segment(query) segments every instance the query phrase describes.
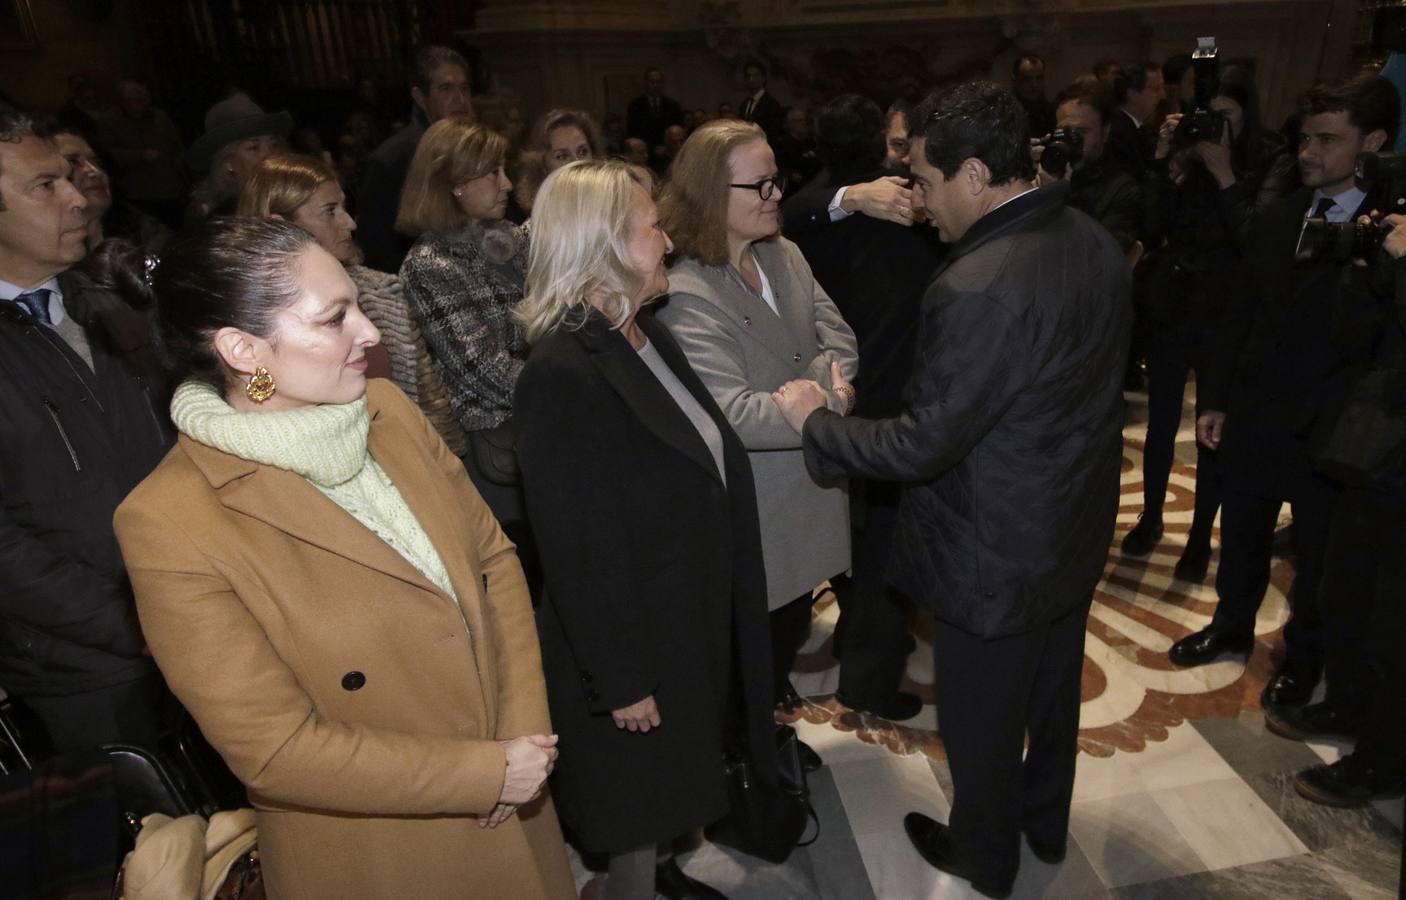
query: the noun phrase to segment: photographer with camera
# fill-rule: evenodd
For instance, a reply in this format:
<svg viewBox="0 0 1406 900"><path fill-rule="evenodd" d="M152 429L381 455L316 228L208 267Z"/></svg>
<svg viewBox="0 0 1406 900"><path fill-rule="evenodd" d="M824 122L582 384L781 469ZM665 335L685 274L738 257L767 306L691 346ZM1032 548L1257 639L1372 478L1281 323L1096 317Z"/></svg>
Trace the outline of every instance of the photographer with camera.
<svg viewBox="0 0 1406 900"><path fill-rule="evenodd" d="M1143 194L1138 183L1107 154L1112 118L1117 115L1106 92L1098 88L1072 86L1059 94L1055 100L1057 128L1033 145L1032 154L1038 165L1037 182L1042 185L1062 180L1070 183L1068 205L1086 213L1108 229L1126 255L1131 251L1142 230L1144 207Z"/></svg>
<svg viewBox="0 0 1406 900"><path fill-rule="evenodd" d="M1126 535L1121 546L1123 556L1138 557L1152 553L1163 536L1162 515L1189 373L1196 374L1198 411L1202 408L1205 353L1230 298L1230 290L1251 221L1259 203L1264 160L1272 157L1273 146L1259 129L1252 87L1242 82L1218 79L1214 67L1201 66L1198 72L1196 112L1168 116L1160 130L1153 176L1145 186L1150 196L1144 241L1149 249L1143 280L1145 287L1143 315L1148 366L1148 422L1144 453L1144 510L1138 523ZM1199 582L1205 578L1210 562L1212 527L1220 501L1215 455L1198 448L1193 522L1174 574L1180 581Z"/></svg>
<svg viewBox="0 0 1406 900"><path fill-rule="evenodd" d="M1406 576L1391 551L1406 546L1406 216L1392 215L1380 228L1365 220L1361 224L1375 230L1389 229L1375 261L1390 262L1390 285L1372 328L1376 352L1349 394L1347 402L1317 456L1319 469L1345 485L1333 515L1325 556L1321 599L1325 624L1326 696L1324 702L1269 711L1265 723L1272 732L1297 740L1356 737L1355 749L1334 763L1305 768L1294 778L1297 792L1316 803L1346 807L1400 794L1406 783L1406 658L1400 651L1406 636ZM1406 195L1406 165L1399 158L1392 198Z"/></svg>
<svg viewBox="0 0 1406 900"><path fill-rule="evenodd" d="M1216 585L1219 601L1210 626L1175 643L1169 654L1173 664L1199 666L1228 653L1250 653L1254 644L1255 617L1269 581L1273 532L1281 505L1288 501L1293 509L1296 576L1290 599L1293 614L1284 629L1285 659L1261 697L1266 709L1306 704L1324 665L1324 635L1318 598L1329 528L1339 489L1314 468L1311 435L1335 419L1361 360L1372 351L1372 333L1353 318L1377 305L1358 288L1351 263L1328 255L1301 261L1297 256L1310 217L1346 224L1374 207L1355 179L1358 154L1377 152L1394 140L1400 119L1397 92L1388 82L1370 75L1311 89L1299 103L1303 121L1298 161L1305 188L1267 207L1257 219L1233 297L1198 386L1197 443L1216 452L1223 481L1222 550Z"/></svg>

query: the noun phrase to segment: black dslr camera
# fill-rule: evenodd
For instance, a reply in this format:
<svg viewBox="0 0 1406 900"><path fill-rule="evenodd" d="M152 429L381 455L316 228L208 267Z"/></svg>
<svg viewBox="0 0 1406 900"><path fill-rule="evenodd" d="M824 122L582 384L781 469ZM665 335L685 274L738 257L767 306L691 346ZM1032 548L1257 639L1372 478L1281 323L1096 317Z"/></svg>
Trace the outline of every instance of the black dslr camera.
<svg viewBox="0 0 1406 900"><path fill-rule="evenodd" d="M1083 134L1071 128L1057 128L1040 141L1043 149L1040 159L1040 167L1053 176L1062 177L1066 167L1075 165L1083 159Z"/></svg>
<svg viewBox="0 0 1406 900"><path fill-rule="evenodd" d="M1172 138L1174 145L1184 147L1200 142L1218 143L1229 124L1227 118L1221 113L1209 108L1209 102L1215 95L1218 85L1218 51L1214 37L1198 37L1198 45L1192 55L1192 66L1195 73L1195 104L1192 112L1182 117Z"/></svg>
<svg viewBox="0 0 1406 900"><path fill-rule="evenodd" d="M1352 261L1370 262L1375 259L1391 227L1376 221L1365 223L1354 221L1331 223L1320 217L1309 217L1300 236L1295 258L1299 262L1322 261L1341 263ZM1406 213L1406 157L1395 154L1362 153L1356 159L1356 181L1372 198L1380 198L1378 209L1385 215Z"/></svg>

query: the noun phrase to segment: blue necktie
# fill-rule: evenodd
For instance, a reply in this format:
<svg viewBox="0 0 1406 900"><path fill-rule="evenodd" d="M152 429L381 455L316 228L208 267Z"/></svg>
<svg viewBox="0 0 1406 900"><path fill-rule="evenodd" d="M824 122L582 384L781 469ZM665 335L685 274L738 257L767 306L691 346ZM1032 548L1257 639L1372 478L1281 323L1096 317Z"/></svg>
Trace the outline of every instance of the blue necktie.
<svg viewBox="0 0 1406 900"><path fill-rule="evenodd" d="M27 310L32 317L45 324L52 324L49 309L49 299L51 291L42 288L22 293L15 297L14 301Z"/></svg>

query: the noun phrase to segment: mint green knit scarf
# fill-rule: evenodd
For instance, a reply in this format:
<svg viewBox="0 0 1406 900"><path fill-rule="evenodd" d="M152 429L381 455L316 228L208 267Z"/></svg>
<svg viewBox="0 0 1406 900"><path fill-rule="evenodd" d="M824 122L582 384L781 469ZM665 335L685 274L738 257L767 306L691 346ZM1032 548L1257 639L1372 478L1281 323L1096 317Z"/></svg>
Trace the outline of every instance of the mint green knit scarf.
<svg viewBox="0 0 1406 900"><path fill-rule="evenodd" d="M441 557L397 488L368 452L369 416L366 396L347 404L325 404L284 411L240 412L232 408L213 386L189 380L178 387L171 404L172 419L179 430L193 440L242 459L297 473L383 540L433 583L458 602Z"/></svg>

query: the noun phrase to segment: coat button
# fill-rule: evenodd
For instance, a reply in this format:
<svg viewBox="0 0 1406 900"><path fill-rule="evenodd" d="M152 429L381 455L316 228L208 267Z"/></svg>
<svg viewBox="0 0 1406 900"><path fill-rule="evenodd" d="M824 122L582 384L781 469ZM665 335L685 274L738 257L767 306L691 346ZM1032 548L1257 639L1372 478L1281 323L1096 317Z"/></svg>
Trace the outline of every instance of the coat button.
<svg viewBox="0 0 1406 900"><path fill-rule="evenodd" d="M792 356L794 362L799 363L802 361L802 355L798 352Z"/></svg>
<svg viewBox="0 0 1406 900"><path fill-rule="evenodd" d="M750 327L752 323L751 317L744 316L743 320L744 326Z"/></svg>
<svg viewBox="0 0 1406 900"><path fill-rule="evenodd" d="M580 679L583 684L589 684L593 681L592 676L589 672L582 670L580 673Z"/></svg>
<svg viewBox="0 0 1406 900"><path fill-rule="evenodd" d="M366 677L361 671L352 671L347 673L342 677L341 684L344 690L351 691L356 691L362 688L366 682Z"/></svg>

